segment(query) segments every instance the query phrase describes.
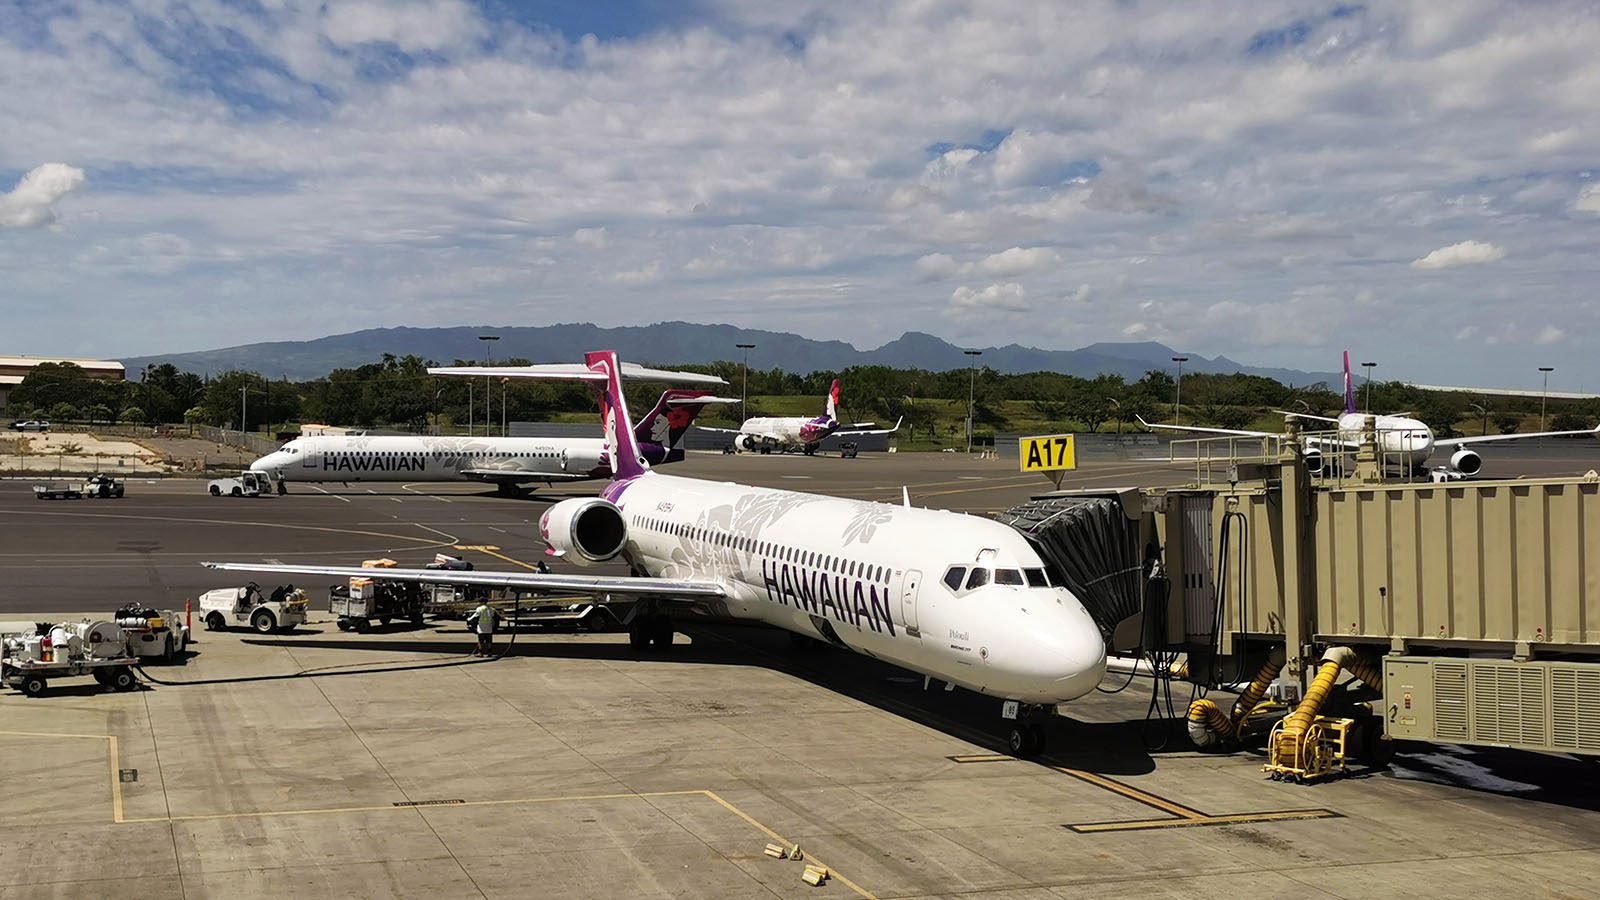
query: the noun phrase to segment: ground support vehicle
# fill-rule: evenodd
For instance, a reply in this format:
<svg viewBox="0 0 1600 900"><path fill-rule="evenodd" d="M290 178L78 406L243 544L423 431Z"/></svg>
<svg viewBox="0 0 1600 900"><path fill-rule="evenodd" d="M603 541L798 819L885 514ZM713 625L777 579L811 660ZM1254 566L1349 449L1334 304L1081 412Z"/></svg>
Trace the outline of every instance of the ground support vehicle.
<svg viewBox="0 0 1600 900"><path fill-rule="evenodd" d="M74 483L54 482L47 484L39 484L33 485L33 491L37 499L42 500L65 499L82 499L84 495L80 484Z"/></svg>
<svg viewBox="0 0 1600 900"><path fill-rule="evenodd" d="M42 432L49 431L50 425L49 421L39 420L20 420L12 423L10 427L16 431L29 431Z"/></svg>
<svg viewBox="0 0 1600 900"><path fill-rule="evenodd" d="M842 441L839 446L840 458L857 458L859 451L859 443L852 441Z"/></svg>
<svg viewBox="0 0 1600 900"><path fill-rule="evenodd" d="M330 613L338 617L337 626L340 630L364 633L370 629L374 620L385 626L397 619L408 619L416 626L424 625L425 607L424 593L416 584L373 582L369 579L351 579L370 582L365 585L354 586L336 585L330 588Z"/></svg>
<svg viewBox="0 0 1600 900"><path fill-rule="evenodd" d="M271 494L275 491L280 494L285 492L281 481L275 484L272 478L265 473L246 470L238 476L231 476L209 480L208 492L213 496L254 497Z"/></svg>
<svg viewBox="0 0 1600 900"><path fill-rule="evenodd" d="M42 696L46 691L50 680L66 677L90 675L102 685L118 691L132 690L137 683L131 668L139 661L128 652L127 635L114 622L86 620L77 624L39 625L33 634L0 635L0 681L30 696Z"/></svg>
<svg viewBox="0 0 1600 900"><path fill-rule="evenodd" d="M189 628L182 624L181 614L174 610L163 610L131 604L117 610L113 619L127 636L129 654L141 658L155 657L169 663L180 657L185 651L190 638Z"/></svg>
<svg viewBox="0 0 1600 900"><path fill-rule="evenodd" d="M254 581L242 587L212 590L200 595L198 602L200 614L207 630L218 631L237 626L248 627L262 634L290 630L306 622L308 602L305 592L288 585L275 589L270 596L264 595Z"/></svg>
<svg viewBox="0 0 1600 900"><path fill-rule="evenodd" d="M84 481L82 491L85 496L93 498L121 498L125 496L125 480L101 473L93 475Z"/></svg>

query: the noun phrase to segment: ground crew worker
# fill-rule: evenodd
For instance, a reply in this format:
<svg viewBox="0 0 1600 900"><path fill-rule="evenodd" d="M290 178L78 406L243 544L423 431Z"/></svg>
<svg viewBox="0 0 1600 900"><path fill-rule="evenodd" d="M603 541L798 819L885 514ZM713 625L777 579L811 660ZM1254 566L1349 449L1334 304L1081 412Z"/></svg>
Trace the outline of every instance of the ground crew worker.
<svg viewBox="0 0 1600 900"><path fill-rule="evenodd" d="M486 599L472 614L469 618L468 625L477 635L477 645L471 656L489 656L492 645L493 636L500 614Z"/></svg>

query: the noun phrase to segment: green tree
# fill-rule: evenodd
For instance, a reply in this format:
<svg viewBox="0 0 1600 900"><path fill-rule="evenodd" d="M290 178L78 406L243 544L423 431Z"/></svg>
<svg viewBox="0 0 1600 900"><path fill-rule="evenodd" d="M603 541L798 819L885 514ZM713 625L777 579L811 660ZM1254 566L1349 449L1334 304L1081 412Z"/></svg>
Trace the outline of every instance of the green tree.
<svg viewBox="0 0 1600 900"><path fill-rule="evenodd" d="M106 404L98 403L90 407L87 411L88 420L91 425L98 421L108 423L112 422L112 410Z"/></svg>
<svg viewBox="0 0 1600 900"><path fill-rule="evenodd" d="M72 404L65 401L56 402L50 409L49 416L52 420L62 421L76 421L81 417L80 410Z"/></svg>
<svg viewBox="0 0 1600 900"><path fill-rule="evenodd" d="M124 422L136 424L146 423L147 417L143 408L136 406L130 406L123 410L120 415L120 420Z"/></svg>
<svg viewBox="0 0 1600 900"><path fill-rule="evenodd" d="M1519 430L1522 422L1522 416L1516 413L1504 412L1494 413L1492 418L1495 427L1504 435L1514 434Z"/></svg>

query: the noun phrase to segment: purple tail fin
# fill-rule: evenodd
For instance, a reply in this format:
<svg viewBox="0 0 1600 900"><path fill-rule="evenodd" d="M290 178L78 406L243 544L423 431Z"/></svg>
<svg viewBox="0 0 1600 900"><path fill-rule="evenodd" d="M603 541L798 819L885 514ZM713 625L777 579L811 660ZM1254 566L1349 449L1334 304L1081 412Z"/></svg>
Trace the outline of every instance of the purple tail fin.
<svg viewBox="0 0 1600 900"><path fill-rule="evenodd" d="M709 391L670 389L663 393L654 408L638 422L634 430L635 438L648 459L664 462L676 462L685 458L683 443L684 437L693 421L707 404L689 402L696 398L712 396Z"/></svg>
<svg viewBox="0 0 1600 900"><path fill-rule="evenodd" d="M606 447L612 458L614 480L629 479L643 474L649 468L641 455L626 405L626 400L620 384L620 366L614 351L597 351L585 353L585 363L590 370L608 376L604 384L595 383L603 422Z"/></svg>
<svg viewBox="0 0 1600 900"><path fill-rule="evenodd" d="M1351 414L1357 412L1355 405L1352 379L1350 367L1348 350L1344 354L1344 393L1346 406L1345 410L1346 414Z"/></svg>

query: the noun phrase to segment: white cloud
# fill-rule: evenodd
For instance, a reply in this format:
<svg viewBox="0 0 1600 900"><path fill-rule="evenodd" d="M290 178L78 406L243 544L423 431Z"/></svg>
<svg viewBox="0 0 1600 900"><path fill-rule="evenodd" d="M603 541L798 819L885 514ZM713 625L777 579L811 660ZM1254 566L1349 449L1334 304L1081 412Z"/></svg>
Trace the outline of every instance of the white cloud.
<svg viewBox="0 0 1600 900"><path fill-rule="evenodd" d="M24 175L10 193L0 194L0 227L32 228L52 224L56 219L55 203L86 180L83 170L69 165L58 163L47 163L38 166Z"/></svg>
<svg viewBox="0 0 1600 900"><path fill-rule="evenodd" d="M975 270L994 275L1015 275L1032 270L1060 263L1060 255L1050 248L1029 248L1013 247L1006 250L987 256L975 264Z"/></svg>
<svg viewBox="0 0 1600 900"><path fill-rule="evenodd" d="M601 227L577 228L573 234L573 240L577 245L590 249L603 249L609 244L609 234L605 228Z"/></svg>
<svg viewBox="0 0 1600 900"><path fill-rule="evenodd" d="M1020 314L1032 311L1032 307L1026 300L1026 292L1022 285L1013 282L992 284L980 290L975 290L966 286L958 287L952 294L944 315L959 319L974 319L996 314Z"/></svg>
<svg viewBox="0 0 1600 900"><path fill-rule="evenodd" d="M1462 242L1442 247L1411 263L1412 268L1424 270L1434 270L1469 265L1497 262L1505 257L1506 250L1490 243L1471 240Z"/></svg>
<svg viewBox="0 0 1600 900"><path fill-rule="evenodd" d="M1546 325L1538 334L1535 339L1535 343L1541 345L1548 345L1557 343L1563 340L1566 335L1563 330L1552 325Z"/></svg>
<svg viewBox="0 0 1600 900"><path fill-rule="evenodd" d="M662 277L662 270L659 263L652 263L640 269L615 272L611 277L612 282L620 285L633 286L652 284L660 281Z"/></svg>
<svg viewBox="0 0 1600 900"><path fill-rule="evenodd" d="M1574 210L1600 213L1600 182L1589 184L1581 190L1573 205Z"/></svg>
<svg viewBox="0 0 1600 900"><path fill-rule="evenodd" d="M922 256L916 262L914 267L917 282L925 282L939 280L950 277L957 273L959 267L952 256L942 253L934 253Z"/></svg>
<svg viewBox="0 0 1600 900"><path fill-rule="evenodd" d="M486 30L474 7L458 0L412 0L408 2L367 2L357 1L329 3L323 27L323 34L335 44L350 45L375 42L391 42L406 52L456 47L463 43L480 38Z"/></svg>
<svg viewBox="0 0 1600 900"><path fill-rule="evenodd" d="M1465 326L1456 331L1454 338L1457 341L1467 341L1474 337L1478 334L1480 329L1476 326Z"/></svg>

